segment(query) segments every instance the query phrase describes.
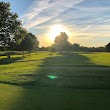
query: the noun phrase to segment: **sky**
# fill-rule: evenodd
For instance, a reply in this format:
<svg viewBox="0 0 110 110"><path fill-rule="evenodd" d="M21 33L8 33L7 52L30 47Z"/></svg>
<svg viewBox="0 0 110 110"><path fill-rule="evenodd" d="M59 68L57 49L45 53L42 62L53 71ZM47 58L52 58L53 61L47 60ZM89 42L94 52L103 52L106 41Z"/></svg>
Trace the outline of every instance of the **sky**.
<svg viewBox="0 0 110 110"><path fill-rule="evenodd" d="M16 12L18 15L20 20L22 20L23 26L25 28L30 32L37 36L37 37L40 42L40 46L49 46L54 43L55 36L56 36L61 32L66 32L69 37L69 41L73 44L74 43L78 43L83 46L93 47L104 46L110 42L110 0L0 0L0 1L9 2L11 3L11 10L12 12Z"/></svg>

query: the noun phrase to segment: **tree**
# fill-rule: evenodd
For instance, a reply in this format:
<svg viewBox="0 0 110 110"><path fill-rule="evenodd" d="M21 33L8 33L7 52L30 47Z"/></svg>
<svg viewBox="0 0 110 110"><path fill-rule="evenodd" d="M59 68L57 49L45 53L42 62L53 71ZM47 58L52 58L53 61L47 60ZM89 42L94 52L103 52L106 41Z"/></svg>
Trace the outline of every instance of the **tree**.
<svg viewBox="0 0 110 110"><path fill-rule="evenodd" d="M63 51L68 51L69 50L71 45L68 40L69 36L64 32L61 32L60 35L56 36L55 41L56 50Z"/></svg>
<svg viewBox="0 0 110 110"><path fill-rule="evenodd" d="M36 36L31 33L27 33L26 37L22 40L21 44L18 45L18 50L27 51L37 50L38 49L39 41L38 41Z"/></svg>
<svg viewBox="0 0 110 110"><path fill-rule="evenodd" d="M109 53L110 51L110 44L109 42L106 46L106 49Z"/></svg>
<svg viewBox="0 0 110 110"><path fill-rule="evenodd" d="M49 48L48 46L48 51L54 52L57 51L56 47L58 46L56 44L52 44Z"/></svg>
<svg viewBox="0 0 110 110"><path fill-rule="evenodd" d="M25 37L26 37L27 33L27 30L22 28L18 31L20 32L14 36L16 37L12 37L14 38L10 41L9 46L10 44L10 50L16 50L17 48Z"/></svg>
<svg viewBox="0 0 110 110"><path fill-rule="evenodd" d="M19 16L15 13L10 12L10 3L8 2L9 3L4 2L0 2L0 45L3 46L9 46L9 45L12 40L13 42L15 38L17 41L16 37L20 34L19 33L22 29L21 22L17 19L18 17ZM23 38L19 36L19 39L21 39Z"/></svg>
<svg viewBox="0 0 110 110"><path fill-rule="evenodd" d="M75 51L80 51L80 44L74 43L72 46L72 50Z"/></svg>

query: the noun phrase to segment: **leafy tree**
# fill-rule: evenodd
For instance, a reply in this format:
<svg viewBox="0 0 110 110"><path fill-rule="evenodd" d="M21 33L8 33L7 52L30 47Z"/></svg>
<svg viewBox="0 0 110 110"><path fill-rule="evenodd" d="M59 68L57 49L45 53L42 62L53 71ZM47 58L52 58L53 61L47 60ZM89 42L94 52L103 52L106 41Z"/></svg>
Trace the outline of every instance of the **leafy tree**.
<svg viewBox="0 0 110 110"><path fill-rule="evenodd" d="M106 49L109 53L110 51L110 44L109 42L106 46Z"/></svg>
<svg viewBox="0 0 110 110"><path fill-rule="evenodd" d="M10 50L16 50L17 48L25 37L26 37L27 33L26 29L20 28L22 29L18 31L20 32L14 36L16 37L12 37L14 38L10 41L9 46L10 44Z"/></svg>
<svg viewBox="0 0 110 110"><path fill-rule="evenodd" d="M72 46L72 50L75 51L80 51L80 44L74 43Z"/></svg>
<svg viewBox="0 0 110 110"><path fill-rule="evenodd" d="M45 47L43 46L39 48L39 51L48 51L49 50L48 47Z"/></svg>
<svg viewBox="0 0 110 110"><path fill-rule="evenodd" d="M17 17L18 19L18 15L15 13L10 12L10 3L2 2L0 2L0 45L4 46L8 46L12 40L13 41L15 40L13 39L17 39L14 41L17 41L18 43L18 38L17 38L19 34L22 29L21 23L22 22L18 21ZM19 40L22 39L21 35L20 37L19 35Z"/></svg>
<svg viewBox="0 0 110 110"><path fill-rule="evenodd" d="M58 46L56 44L52 44L49 48L48 46L48 51L54 52L57 51L56 47Z"/></svg>
<svg viewBox="0 0 110 110"><path fill-rule="evenodd" d="M69 36L64 32L61 32L60 35L56 36L55 41L56 50L63 51L68 51L69 50L71 45L68 40Z"/></svg>
<svg viewBox="0 0 110 110"><path fill-rule="evenodd" d="M23 39L20 45L18 45L18 50L27 51L37 50L38 49L39 41L38 41L36 36L31 33L27 33L26 37Z"/></svg>

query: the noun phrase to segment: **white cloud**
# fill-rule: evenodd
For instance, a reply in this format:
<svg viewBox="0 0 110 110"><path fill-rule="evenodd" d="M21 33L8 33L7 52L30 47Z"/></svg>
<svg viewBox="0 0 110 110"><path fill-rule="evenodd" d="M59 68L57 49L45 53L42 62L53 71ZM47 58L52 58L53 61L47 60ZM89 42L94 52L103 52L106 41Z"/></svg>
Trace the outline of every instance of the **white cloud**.
<svg viewBox="0 0 110 110"><path fill-rule="evenodd" d="M38 25L47 21L57 16L67 10L75 5L80 3L84 1L85 0L62 0L58 1L60 0L54 0L52 3L52 0L37 0L39 1L34 1L32 5L31 5L29 9L25 14L25 15L20 18L22 19L24 23L24 28L25 26L28 30L29 29L35 26L36 25Z"/></svg>
<svg viewBox="0 0 110 110"><path fill-rule="evenodd" d="M58 24L62 24L72 35L70 35L70 41L73 41L74 43L74 37L76 40L76 42L81 41L78 43L82 43L82 45L84 41L87 41L89 46L90 41L91 41L97 38L99 39L100 37L100 45L101 43L103 44L107 42L110 40L110 36L109 32L110 28L110 14L109 16L110 9L109 7L103 4L100 4L99 6L100 1L98 1L95 3L91 4L90 0L37 0L37 1L35 0L28 10L22 18L24 23L24 25L27 29L34 30L33 32L38 36L42 43L46 41L47 34L52 25ZM104 40L104 42L101 42L101 38L103 40L104 38L108 40ZM98 42L94 42L93 41L94 45L97 43L97 45L99 45ZM102 0L104 4L107 1ZM47 44L49 43L45 43L43 44ZM97 6L98 4L98 8Z"/></svg>
<svg viewBox="0 0 110 110"><path fill-rule="evenodd" d="M80 32L82 32L86 31L94 25L89 25L85 27L80 30Z"/></svg>

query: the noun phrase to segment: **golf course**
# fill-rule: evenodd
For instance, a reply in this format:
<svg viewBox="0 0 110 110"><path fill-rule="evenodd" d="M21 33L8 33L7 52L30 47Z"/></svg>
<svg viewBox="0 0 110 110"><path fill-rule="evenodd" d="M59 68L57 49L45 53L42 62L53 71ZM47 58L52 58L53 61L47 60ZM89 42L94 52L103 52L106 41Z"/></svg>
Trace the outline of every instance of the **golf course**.
<svg viewBox="0 0 110 110"><path fill-rule="evenodd" d="M110 110L110 0L1 0L0 3L0 110Z"/></svg>
<svg viewBox="0 0 110 110"><path fill-rule="evenodd" d="M7 58L6 54L9 52L1 51L0 54L0 106L0 110L86 110L84 109L91 110L98 110L109 109L110 97L110 57L109 59L110 53L104 52L70 52L68 53L64 52L58 53L60 52L33 52L29 54L25 52L22 54L19 52L10 52L11 54L11 58Z"/></svg>

